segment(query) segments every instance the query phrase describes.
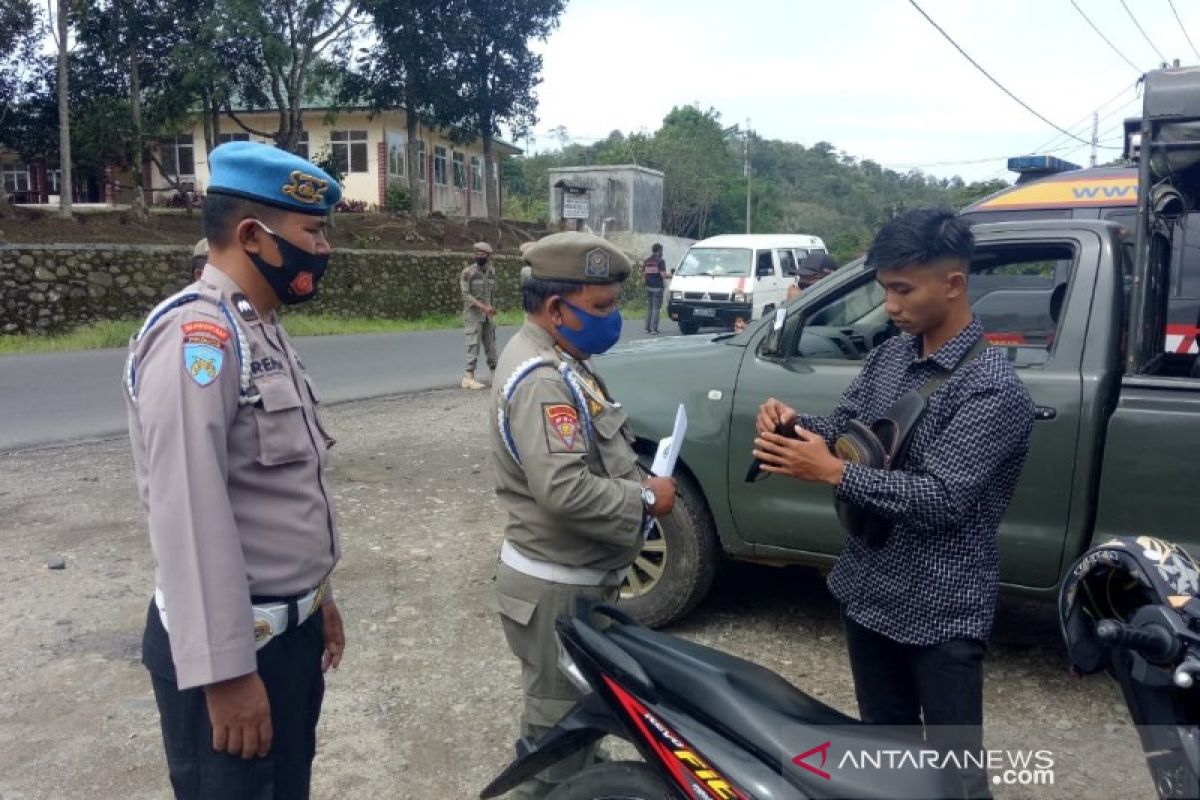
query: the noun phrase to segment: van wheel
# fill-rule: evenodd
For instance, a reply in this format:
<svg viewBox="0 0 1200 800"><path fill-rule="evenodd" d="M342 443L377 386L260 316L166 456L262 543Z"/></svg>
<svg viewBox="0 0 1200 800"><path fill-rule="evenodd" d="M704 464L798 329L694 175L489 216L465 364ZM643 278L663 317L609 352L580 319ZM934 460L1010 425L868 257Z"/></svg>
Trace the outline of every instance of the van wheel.
<svg viewBox="0 0 1200 800"><path fill-rule="evenodd" d="M620 607L649 627L661 627L682 619L704 598L711 587L722 555L713 520L698 486L688 475L676 474L677 496L671 515L658 519L620 587ZM643 457L642 468L648 468L648 461Z"/></svg>
<svg viewBox="0 0 1200 800"><path fill-rule="evenodd" d="M693 335L698 333L700 327L698 323L691 321L686 321L680 320L678 324L680 330L683 335Z"/></svg>

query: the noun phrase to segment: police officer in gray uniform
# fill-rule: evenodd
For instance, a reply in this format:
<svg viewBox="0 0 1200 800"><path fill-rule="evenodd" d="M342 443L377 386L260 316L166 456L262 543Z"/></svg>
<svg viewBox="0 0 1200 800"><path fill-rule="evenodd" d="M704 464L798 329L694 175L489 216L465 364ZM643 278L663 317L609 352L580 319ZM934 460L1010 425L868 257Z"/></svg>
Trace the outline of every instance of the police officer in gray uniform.
<svg viewBox="0 0 1200 800"><path fill-rule="evenodd" d="M211 181L202 214L210 255L199 280L156 307L131 341L124 381L138 487L148 514L157 585L143 637L143 662L150 672L159 712L170 778L177 798L308 798L316 728L324 692L324 671L339 664L344 646L343 626L328 580L341 552L325 467L331 440L318 415L318 394L275 314L279 304L300 303L314 296L330 255L324 220L341 195L339 185L314 165L274 147L242 141L218 146L210 155Z"/></svg>
<svg viewBox="0 0 1200 800"><path fill-rule="evenodd" d="M556 617L573 611L576 598L584 595L615 602L623 572L639 553L650 518L671 513L676 489L671 478L646 478L638 467L624 411L609 393L588 359L611 348L620 337L621 317L616 303L631 266L625 256L603 239L589 234L566 232L546 236L523 254L532 272L522 291L527 320L502 353L495 375L505 377L493 387L492 447L498 498L508 517L495 583L495 597L507 642L521 664L524 699L521 735L537 738L568 711L580 693L559 673L553 628ZM514 791L514 798L542 798L559 783L593 762L593 748L550 768Z"/></svg>
<svg viewBox="0 0 1200 800"><path fill-rule="evenodd" d="M485 385L477 380L474 375L481 343L484 349L489 369L494 374L497 362L495 313L496 309L497 280L495 270L491 262L492 247L486 242L477 242L474 246L474 262L465 267L460 276L460 285L464 306L464 319L467 348L466 370L461 383L463 389L484 389Z"/></svg>

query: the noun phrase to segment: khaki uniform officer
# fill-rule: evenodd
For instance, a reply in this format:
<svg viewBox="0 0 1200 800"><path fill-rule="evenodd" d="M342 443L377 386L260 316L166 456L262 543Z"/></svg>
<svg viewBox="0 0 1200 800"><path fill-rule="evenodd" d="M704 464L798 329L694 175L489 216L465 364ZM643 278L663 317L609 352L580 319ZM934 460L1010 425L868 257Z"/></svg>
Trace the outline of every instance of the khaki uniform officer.
<svg viewBox="0 0 1200 800"><path fill-rule="evenodd" d="M504 380L493 387L492 447L498 498L508 517L496 577L496 600L507 642L521 664L524 699L521 735L536 737L555 724L578 698L578 691L559 673L553 626L558 615L573 612L576 598L585 595L615 601L624 570L640 551L648 517L669 513L674 504L675 486L670 478L644 478L638 467L623 407L611 397L588 359L611 348L619 339L622 324L617 302L630 268L627 258L602 238L570 231L545 237L524 253L532 275L522 288L527 320L502 353L495 375ZM593 760L594 748L550 768L515 791L514 797L541 797Z"/></svg>
<svg viewBox="0 0 1200 800"><path fill-rule="evenodd" d="M169 775L177 798L307 798L326 668L339 664L344 644L342 622L329 587L329 576L341 553L325 463L333 441L320 421L318 393L275 314L276 307L313 298L329 258L324 219L340 197L340 188L326 173L300 158L270 146L243 142L220 145L210 156L211 180L202 215L210 250L200 280L156 307L131 342L124 380L138 486L148 515L156 584L143 639L143 662L150 673L160 715Z"/></svg>
<svg viewBox="0 0 1200 800"><path fill-rule="evenodd" d="M475 379L474 374L482 341L489 369L494 374L497 362L496 342L495 303L497 282L495 270L491 262L492 247L487 242L479 242L474 245L474 262L465 267L460 276L460 284L464 305L464 319L467 344L467 357L466 370L461 383L463 389L483 389L487 386Z"/></svg>

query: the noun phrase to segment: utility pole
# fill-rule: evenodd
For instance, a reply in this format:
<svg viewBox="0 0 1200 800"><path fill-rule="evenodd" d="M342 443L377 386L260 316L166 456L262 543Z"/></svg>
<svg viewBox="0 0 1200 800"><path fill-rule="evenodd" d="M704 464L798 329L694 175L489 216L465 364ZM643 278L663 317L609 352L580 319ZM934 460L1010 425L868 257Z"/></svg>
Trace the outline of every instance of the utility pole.
<svg viewBox="0 0 1200 800"><path fill-rule="evenodd" d="M744 145L744 175L746 182L746 233L751 234L751 173L750 150L750 139L751 135L750 120L751 119L747 118Z"/></svg>
<svg viewBox="0 0 1200 800"><path fill-rule="evenodd" d="M1098 112L1093 112L1093 124L1091 142L1090 166L1095 168L1097 159L1098 133Z"/></svg>

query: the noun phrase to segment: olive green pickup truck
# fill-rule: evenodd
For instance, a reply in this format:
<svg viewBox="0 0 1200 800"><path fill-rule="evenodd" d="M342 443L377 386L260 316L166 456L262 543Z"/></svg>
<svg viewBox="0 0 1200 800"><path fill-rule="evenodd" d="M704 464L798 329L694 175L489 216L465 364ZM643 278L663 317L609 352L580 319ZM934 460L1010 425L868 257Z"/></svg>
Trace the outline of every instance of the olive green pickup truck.
<svg viewBox="0 0 1200 800"><path fill-rule="evenodd" d="M1163 353L1171 239L1161 235L1145 251L1145 267L1135 271L1134 233L1116 223L1093 220L1031 220L974 226L978 246L969 283L974 308L992 345L1007 353L1037 405L1028 465L998 535L1002 583L1010 590L1052 598L1066 567L1092 544L1115 534L1146 533L1189 544L1200 543L1200 503L1193 494L1200 451L1200 378L1191 377L1195 354ZM678 403L686 405L689 427L677 472L682 502L650 537L623 590L626 607L650 624L664 625L688 613L704 596L723 560L831 565L845 538L835 515L831 488L777 476L747 483L756 412L766 397L777 397L807 414L829 413L869 352L896 332L883 308L883 291L862 264L850 264L789 303L781 331L769 317L737 335L671 338L634 343L599 359L599 369L628 412L640 451L649 459L659 438L669 434Z"/></svg>

